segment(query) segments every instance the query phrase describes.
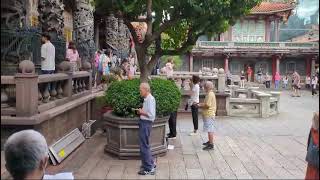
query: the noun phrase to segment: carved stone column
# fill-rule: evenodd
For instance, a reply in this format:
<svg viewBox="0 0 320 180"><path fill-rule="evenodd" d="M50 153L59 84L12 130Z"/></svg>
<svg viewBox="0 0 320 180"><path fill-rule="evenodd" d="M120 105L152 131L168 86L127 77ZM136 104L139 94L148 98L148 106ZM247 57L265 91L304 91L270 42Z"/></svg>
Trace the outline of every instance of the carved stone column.
<svg viewBox="0 0 320 180"><path fill-rule="evenodd" d="M82 61L82 64L87 61L89 61L90 62L94 55L95 50L94 35L94 21L93 10L90 4L87 0L78 0L76 1L75 2L75 6L76 10L74 12L74 28L76 40L77 47L80 57Z"/></svg>
<svg viewBox="0 0 320 180"><path fill-rule="evenodd" d="M107 46L111 47L112 49L117 50L118 41L117 37L118 38L118 19L113 16L115 15L111 14L110 15L106 17L105 22L106 25L105 30L105 37Z"/></svg>
<svg viewBox="0 0 320 180"><path fill-rule="evenodd" d="M6 29L10 29L21 28L26 26L26 0L2 0L1 3L1 28Z"/></svg>
<svg viewBox="0 0 320 180"><path fill-rule="evenodd" d="M129 44L130 39L129 35L129 31L126 25L124 24L122 19L118 19L118 44L117 48L119 52L121 58L127 57L129 53L130 47L130 42Z"/></svg>
<svg viewBox="0 0 320 180"><path fill-rule="evenodd" d="M64 20L63 16L64 6L62 0L40 0L39 3L39 14L40 26L42 27L42 31L47 31L51 35L51 39L56 40L63 40L63 36Z"/></svg>

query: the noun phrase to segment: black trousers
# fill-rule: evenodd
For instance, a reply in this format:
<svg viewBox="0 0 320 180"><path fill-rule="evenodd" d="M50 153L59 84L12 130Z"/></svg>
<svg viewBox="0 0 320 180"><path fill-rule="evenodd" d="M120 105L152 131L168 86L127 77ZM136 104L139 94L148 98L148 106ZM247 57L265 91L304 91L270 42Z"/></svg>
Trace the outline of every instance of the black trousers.
<svg viewBox="0 0 320 180"><path fill-rule="evenodd" d="M172 136L176 136L177 132L176 131L176 123L177 115L177 111L173 112L170 114L169 123L168 121L169 125L170 135Z"/></svg>
<svg viewBox="0 0 320 180"><path fill-rule="evenodd" d="M311 86L312 90L312 95L317 94L316 89L312 86L314 85Z"/></svg>
<svg viewBox="0 0 320 180"><path fill-rule="evenodd" d="M194 128L194 130L198 130L198 107L194 105L192 105L191 108L193 122Z"/></svg>

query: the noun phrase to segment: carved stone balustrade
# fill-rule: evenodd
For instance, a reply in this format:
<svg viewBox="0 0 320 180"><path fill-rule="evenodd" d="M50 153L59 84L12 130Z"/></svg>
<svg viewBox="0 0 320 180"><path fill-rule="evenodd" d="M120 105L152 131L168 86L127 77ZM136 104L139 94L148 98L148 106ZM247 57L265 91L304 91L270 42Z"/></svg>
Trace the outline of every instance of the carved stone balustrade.
<svg viewBox="0 0 320 180"><path fill-rule="evenodd" d="M67 102L71 101L83 96L90 94L92 88L91 81L91 73L86 71L80 71L78 72L62 73L38 75L33 73L27 74L19 73L14 76L1 76L1 115L20 116L29 116L37 114L66 103Z"/></svg>

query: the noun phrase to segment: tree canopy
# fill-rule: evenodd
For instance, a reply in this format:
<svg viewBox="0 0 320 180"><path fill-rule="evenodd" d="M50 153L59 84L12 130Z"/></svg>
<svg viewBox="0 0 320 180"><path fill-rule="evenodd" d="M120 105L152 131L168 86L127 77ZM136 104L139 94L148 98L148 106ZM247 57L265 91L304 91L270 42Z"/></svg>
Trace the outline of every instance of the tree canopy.
<svg viewBox="0 0 320 180"><path fill-rule="evenodd" d="M95 0L95 8L98 13L112 12L118 17L123 18L124 22L128 27L135 43L140 67L146 65L148 70L152 69L155 63L156 59L164 55L176 55L184 53L192 49L199 36L206 34L212 35L221 33L227 30L229 26L234 24L240 17L249 13L254 6L261 2L261 0ZM139 42L137 35L131 22L145 22L147 25L147 31L143 42ZM142 59L147 52L149 47L154 47L151 61L147 63Z"/></svg>

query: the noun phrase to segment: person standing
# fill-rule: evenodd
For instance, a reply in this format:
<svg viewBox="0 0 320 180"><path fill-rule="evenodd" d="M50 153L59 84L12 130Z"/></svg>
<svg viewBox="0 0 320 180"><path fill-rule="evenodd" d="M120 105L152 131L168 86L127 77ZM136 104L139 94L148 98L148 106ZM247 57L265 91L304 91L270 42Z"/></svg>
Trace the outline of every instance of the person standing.
<svg viewBox="0 0 320 180"><path fill-rule="evenodd" d="M316 75L314 75L311 80L311 84L312 94L313 97L316 93L317 95L316 88L316 87L318 83L318 79Z"/></svg>
<svg viewBox="0 0 320 180"><path fill-rule="evenodd" d="M240 88L244 88L245 86L245 75L244 71L241 71L240 82Z"/></svg>
<svg viewBox="0 0 320 180"><path fill-rule="evenodd" d="M192 136L197 134L198 128L198 106L197 104L199 103L200 87L199 85L200 79L198 76L194 75L192 77L192 81L193 85L191 94L190 103L192 115L193 124L194 130L188 135L191 135Z"/></svg>
<svg viewBox="0 0 320 180"><path fill-rule="evenodd" d="M71 68L72 72L79 71L80 64L81 64L79 55L75 45L72 41L70 42L69 43L68 48L66 53L66 57L67 61L69 61L71 65Z"/></svg>
<svg viewBox="0 0 320 180"><path fill-rule="evenodd" d="M43 44L42 43L41 50L41 70L42 74L53 74L55 70L55 48L53 44L51 43L50 39L51 39L49 34L45 33L41 35L43 36L42 37L41 40Z"/></svg>
<svg viewBox="0 0 320 180"><path fill-rule="evenodd" d="M315 112L312 121L312 125L310 129L307 145L307 156L306 154L307 167L305 179L307 180L311 180L319 179L319 111L317 112Z"/></svg>
<svg viewBox="0 0 320 180"><path fill-rule="evenodd" d="M283 88L286 89L288 84L288 76L286 75L287 76L283 77L282 82L283 80Z"/></svg>
<svg viewBox="0 0 320 180"><path fill-rule="evenodd" d="M257 78L259 83L263 82L262 81L262 68L260 67L257 73Z"/></svg>
<svg viewBox="0 0 320 180"><path fill-rule="evenodd" d="M295 71L293 74L293 86L294 92L293 97L301 97L300 90L301 86L300 85L300 75Z"/></svg>
<svg viewBox="0 0 320 180"><path fill-rule="evenodd" d="M271 76L267 74L269 73L266 73L265 78L265 82L266 88L270 88L271 84Z"/></svg>
<svg viewBox="0 0 320 180"><path fill-rule="evenodd" d="M102 84L101 83L102 78L104 71L103 67L105 59L106 59L105 50L104 48L101 52L101 53L99 57L98 72L97 77L98 81L98 85Z"/></svg>
<svg viewBox="0 0 320 180"><path fill-rule="evenodd" d="M129 68L129 63L127 59L123 59L121 63L121 67L122 73L121 72L122 78L123 79L128 79L129 70L130 66Z"/></svg>
<svg viewBox="0 0 320 180"><path fill-rule="evenodd" d="M100 58L101 52L99 49L95 54L93 65L94 69L93 74L94 81L93 79L94 83L95 88L96 87L98 83L97 81L98 75L99 60Z"/></svg>
<svg viewBox="0 0 320 180"><path fill-rule="evenodd" d="M173 71L174 65L173 60L170 56L170 58L168 58L168 61L165 66L166 68L167 79L168 78L172 78L173 76Z"/></svg>
<svg viewBox="0 0 320 180"><path fill-rule="evenodd" d="M205 84L206 97L203 103L199 103L199 108L201 108L203 109L202 113L203 117L203 131L208 133L208 142L202 144L206 147L203 148L203 150L209 150L214 149L213 139L214 133L214 124L216 112L216 97L213 91L213 83L209 81L208 80Z"/></svg>
<svg viewBox="0 0 320 180"><path fill-rule="evenodd" d="M131 53L128 59L129 59L129 66L128 79L132 79L134 77L135 73L135 60L132 54Z"/></svg>
<svg viewBox="0 0 320 180"><path fill-rule="evenodd" d="M275 81L275 89L279 89L279 88L281 77L279 73L280 72L276 72L274 77Z"/></svg>
<svg viewBox="0 0 320 180"><path fill-rule="evenodd" d="M250 66L249 66L247 70L248 82L251 82L252 76L253 71L252 70Z"/></svg>
<svg viewBox="0 0 320 180"><path fill-rule="evenodd" d="M155 167L154 160L151 153L149 140L151 133L152 127L152 123L154 122L156 115L156 103L155 98L151 95L150 91L150 87L148 83L141 83L140 86L140 95L144 98L143 107L138 109L137 113L140 115L139 126L139 136L140 154L142 163L141 170L137 173L140 175L147 175L149 174L154 175L155 173Z"/></svg>
<svg viewBox="0 0 320 180"><path fill-rule="evenodd" d="M307 75L305 81L305 85L306 89L310 89L311 87L311 77Z"/></svg>

